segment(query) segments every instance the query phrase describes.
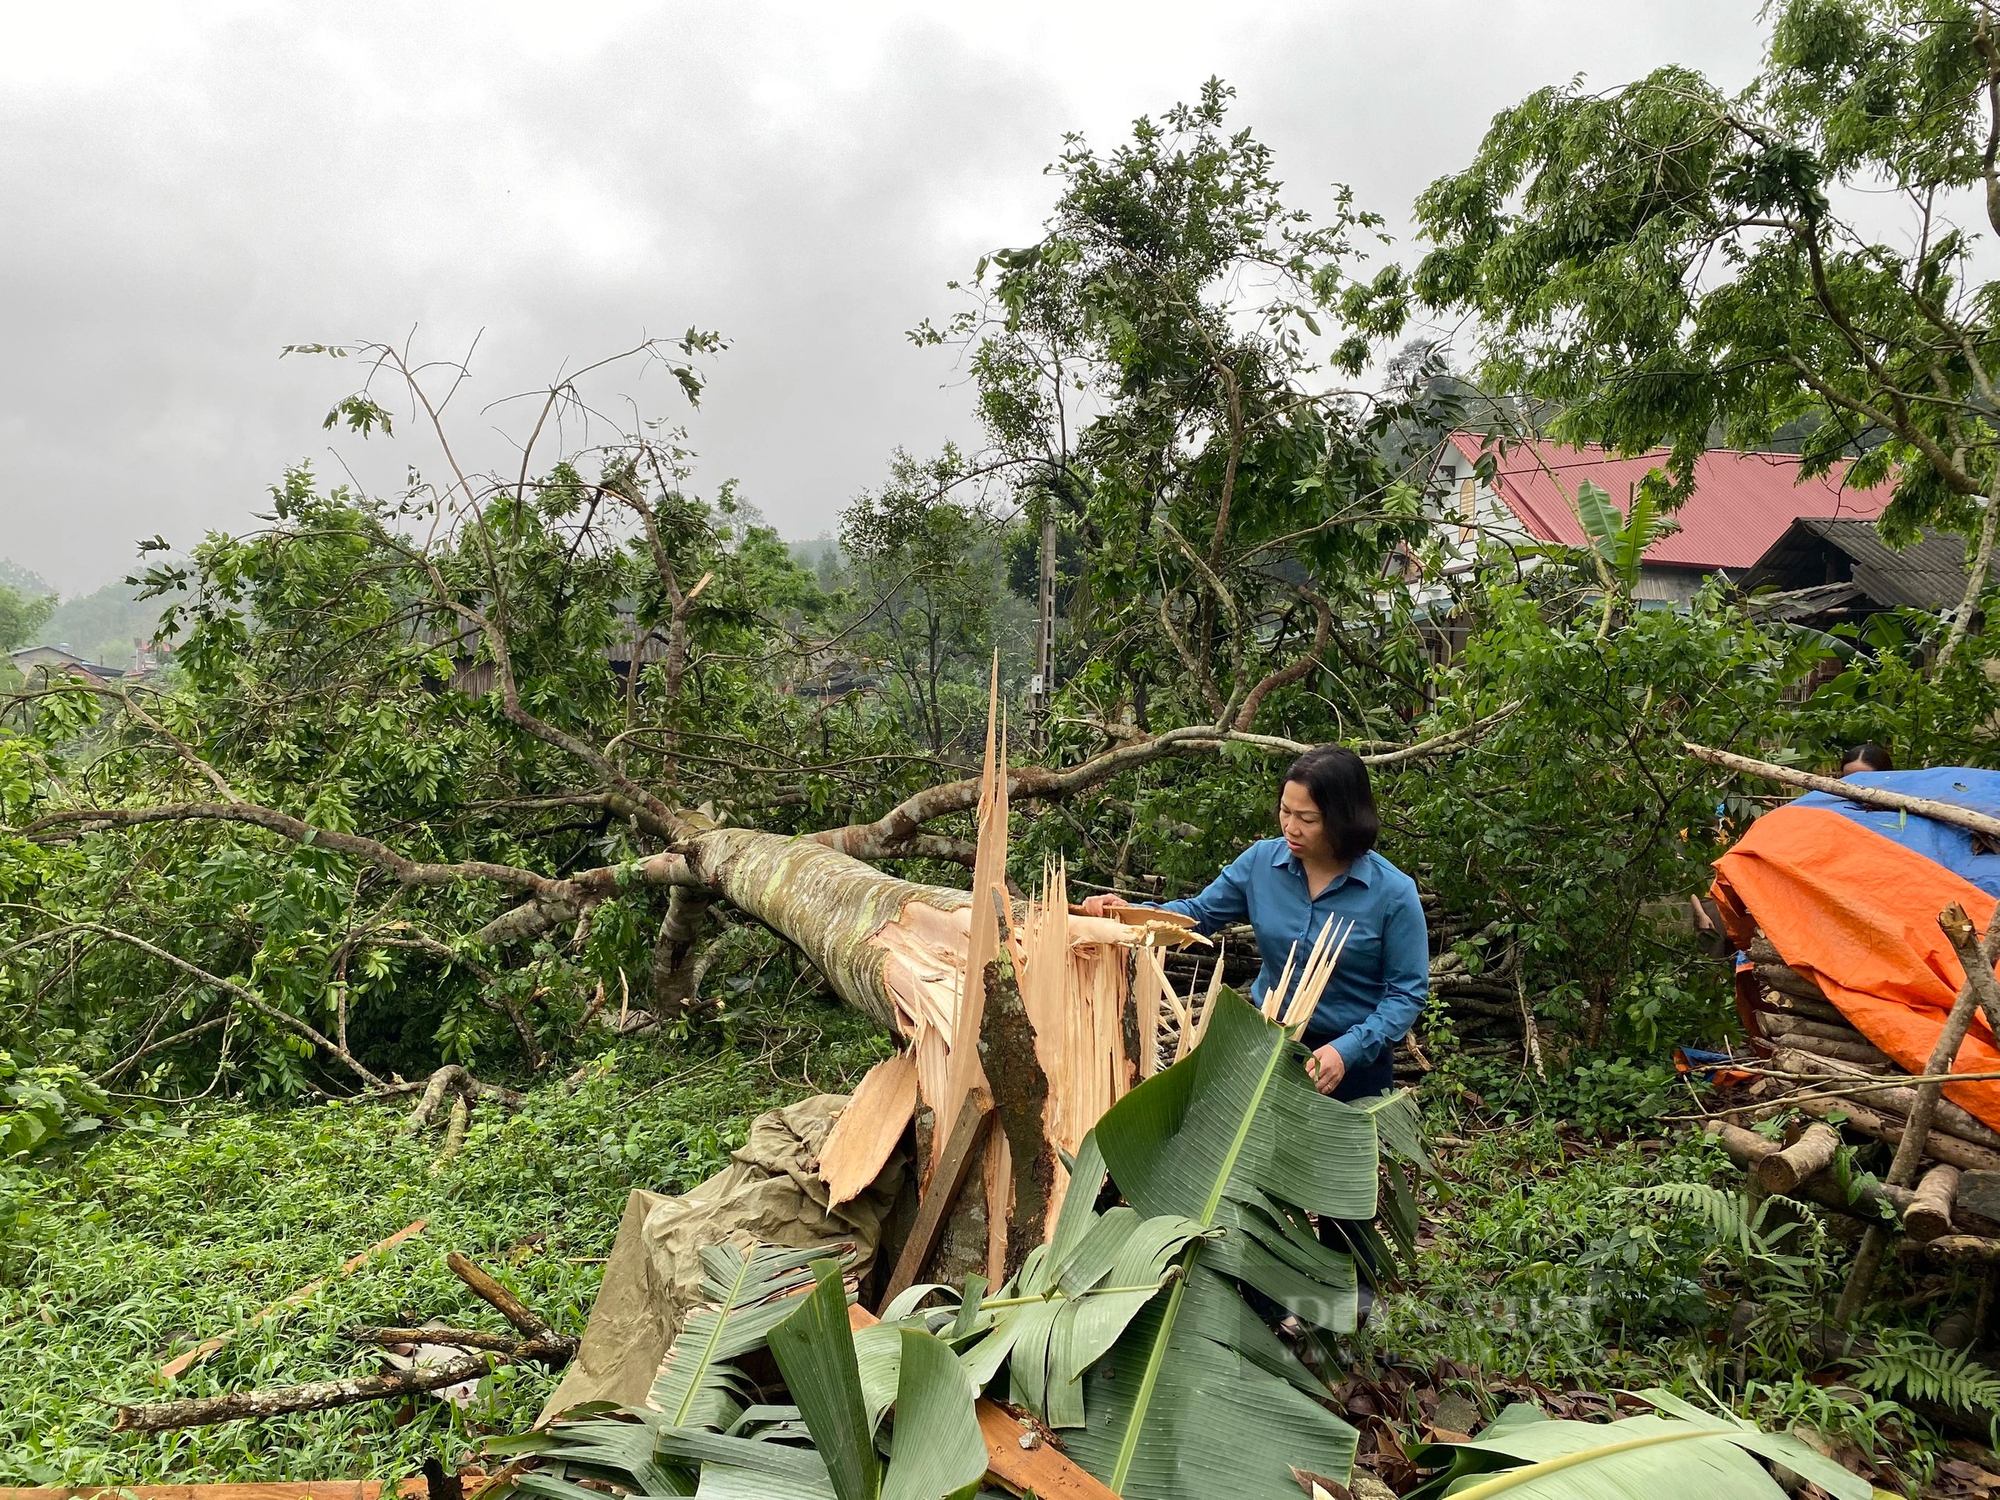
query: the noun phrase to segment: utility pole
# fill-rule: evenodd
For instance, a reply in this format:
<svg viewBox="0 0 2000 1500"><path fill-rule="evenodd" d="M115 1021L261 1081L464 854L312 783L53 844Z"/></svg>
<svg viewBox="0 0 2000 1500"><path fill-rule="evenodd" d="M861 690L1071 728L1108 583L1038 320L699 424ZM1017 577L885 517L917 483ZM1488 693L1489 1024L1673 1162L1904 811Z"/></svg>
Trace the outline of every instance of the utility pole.
<svg viewBox="0 0 2000 1500"><path fill-rule="evenodd" d="M1048 747L1053 687L1057 531L1053 504L1046 504L1041 522L1038 605L1038 625L1035 672L1030 685L1032 740L1036 752L1045 751Z"/></svg>

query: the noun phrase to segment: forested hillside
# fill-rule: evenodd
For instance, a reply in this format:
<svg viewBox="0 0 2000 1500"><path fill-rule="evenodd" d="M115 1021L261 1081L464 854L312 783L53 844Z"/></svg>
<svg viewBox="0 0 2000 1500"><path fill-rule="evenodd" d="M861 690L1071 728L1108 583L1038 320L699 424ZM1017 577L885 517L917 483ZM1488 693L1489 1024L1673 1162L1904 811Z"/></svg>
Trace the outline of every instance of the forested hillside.
<svg viewBox="0 0 2000 1500"><path fill-rule="evenodd" d="M1719 854L1787 789L1689 755L1689 743L1832 775L1854 742L1891 744L1901 765L2000 766L2000 629L1979 598L1826 631L1783 623L1718 577L1681 609L1637 598L1641 554L1668 529L1704 446L1790 447L1892 497L1883 532L1953 531L1985 575L2000 512L1992 289L1972 269L1999 221L1944 228L1939 205L1994 188L1988 15L1797 2L1775 10L1768 74L1740 99L1673 68L1606 95L1552 87L1497 120L1473 162L1418 205L1427 241L1403 259L1361 204L1291 185L1216 83L1113 145L1067 144L1041 237L985 257L915 338L961 350L982 443L894 453L828 539L788 543L692 449L704 392L732 378L725 330L646 342L505 411L511 457L483 469L446 393L465 373L386 343L323 348L332 410L300 412L300 433L393 452L410 483L376 494L319 462L278 476L256 524L143 556L134 576L172 661L143 682L43 674L8 702L0 736L0 1478L17 1484L394 1477L527 1425L554 1380L524 1363L490 1374L464 1409L422 1398L151 1436L110 1433L110 1406L153 1399L156 1367L203 1336L241 1332L174 1395L328 1378L354 1365L340 1330L478 1311L441 1262L455 1248L502 1269L547 1317L579 1333L628 1188L681 1192L722 1166L759 1110L852 1084L891 1048L891 1003L857 962L879 868L921 887L970 884L995 660L1017 894L1061 859L1072 895L1189 896L1272 825L1284 768L1311 745L1351 746L1372 774L1385 857L1416 880L1430 934L1431 1003L1397 1062L1437 1158L1410 1267L1330 1373L1341 1411L1371 1434L1367 1478L1410 1490L1417 1442L1452 1442L1517 1398L1585 1419L1618 1414L1616 1391L1666 1384L1771 1427L1805 1423L1835 1457L1914 1493L1985 1453L2000 1377L1936 1339L1947 1315L1989 1317L1984 1266L1894 1260L1843 1359L1826 1330L1853 1251L1837 1215L1774 1229L1699 1128L1710 1092L1673 1054L1741 1045L1732 966L1688 921ZM1671 450L1643 495L1575 494L1586 547L1466 545L1430 466L1444 432L1520 436ZM64 605L72 647L114 666L135 630L121 585ZM419 1218L428 1230L284 1319L245 1317ZM1916 251L1843 219L1848 187L1903 182ZM450 1145L403 1122L425 1079L465 1069ZM1839 1173L1888 1175L1887 1147L1843 1146ZM1052 677L1038 680L1038 618L1048 590ZM1456 344L1412 331L1464 316Z"/></svg>

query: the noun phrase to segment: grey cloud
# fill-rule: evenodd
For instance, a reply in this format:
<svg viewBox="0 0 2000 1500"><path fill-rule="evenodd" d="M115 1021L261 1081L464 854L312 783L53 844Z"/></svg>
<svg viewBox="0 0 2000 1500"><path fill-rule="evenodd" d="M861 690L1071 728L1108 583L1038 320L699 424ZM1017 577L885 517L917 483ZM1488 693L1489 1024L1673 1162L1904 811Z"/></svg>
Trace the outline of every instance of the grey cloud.
<svg viewBox="0 0 2000 1500"><path fill-rule="evenodd" d="M209 527L243 525L283 466L304 456L332 469L317 420L356 372L276 355L290 341L405 334L431 355L458 354L485 328L462 418L475 434L506 415L477 407L635 340L699 324L733 340L692 429L707 485L730 475L787 535L816 535L899 443L921 449L972 430L950 357L909 347L903 330L954 305L944 286L987 248L1031 239L1053 189L1040 171L1073 127L1109 146L1132 116L1189 96L1211 72L1238 84L1240 117L1272 142L1301 202L1322 204L1333 179L1397 220L1422 182L1462 160L1495 108L1581 69L1606 83L1673 59L1739 82L1756 62L1755 15L1742 4L1547 4L1026 5L1003 12L746 4L627 5L567 13L489 5L242 8L163 29L138 9L102 11L102 28L28 40L0 69L0 199L9 205L0 250L0 550L77 592L124 570L135 538L161 532L183 546ZM390 482L426 449L345 446L370 482Z"/></svg>

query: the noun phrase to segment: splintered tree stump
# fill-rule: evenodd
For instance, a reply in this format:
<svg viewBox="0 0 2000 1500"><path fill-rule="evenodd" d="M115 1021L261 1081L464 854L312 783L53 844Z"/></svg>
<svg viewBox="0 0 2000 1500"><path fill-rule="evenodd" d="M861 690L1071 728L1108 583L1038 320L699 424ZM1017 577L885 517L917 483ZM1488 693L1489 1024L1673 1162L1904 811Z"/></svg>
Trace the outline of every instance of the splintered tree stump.
<svg viewBox="0 0 2000 1500"><path fill-rule="evenodd" d="M1807 1129L1796 1143L1772 1154L1757 1164L1756 1171L1759 1186L1765 1193L1790 1194L1798 1185L1832 1163L1841 1145L1841 1136L1828 1125L1816 1122Z"/></svg>
<svg viewBox="0 0 2000 1500"><path fill-rule="evenodd" d="M1954 1203L1961 1175L1959 1169L1946 1163L1930 1167L1918 1184L1912 1202L1904 1217L1905 1229L1912 1240L1922 1243L1933 1241L1951 1232Z"/></svg>

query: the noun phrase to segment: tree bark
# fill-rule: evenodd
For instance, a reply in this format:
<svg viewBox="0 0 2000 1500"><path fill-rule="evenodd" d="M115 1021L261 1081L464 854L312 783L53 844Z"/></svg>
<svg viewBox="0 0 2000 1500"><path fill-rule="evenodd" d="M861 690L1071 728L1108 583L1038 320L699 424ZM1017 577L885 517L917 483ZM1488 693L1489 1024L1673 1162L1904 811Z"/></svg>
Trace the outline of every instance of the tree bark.
<svg viewBox="0 0 2000 1500"><path fill-rule="evenodd" d="M304 1411L324 1410L374 1400L425 1392L483 1377L497 1362L493 1353L470 1353L439 1366L391 1371L371 1375L137 1406L120 1406L113 1432L155 1432L249 1418L266 1418Z"/></svg>
<svg viewBox="0 0 2000 1500"><path fill-rule="evenodd" d="M657 935L650 962L649 1007L662 1024L682 1016L692 1002L697 944L710 903L710 898L688 887L675 887L670 891L668 906Z"/></svg>

